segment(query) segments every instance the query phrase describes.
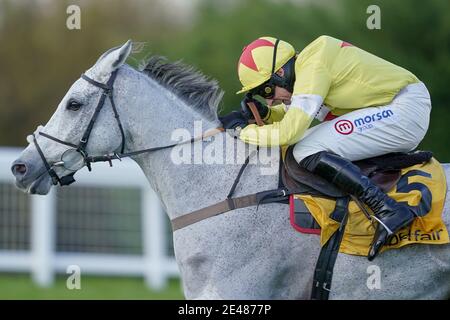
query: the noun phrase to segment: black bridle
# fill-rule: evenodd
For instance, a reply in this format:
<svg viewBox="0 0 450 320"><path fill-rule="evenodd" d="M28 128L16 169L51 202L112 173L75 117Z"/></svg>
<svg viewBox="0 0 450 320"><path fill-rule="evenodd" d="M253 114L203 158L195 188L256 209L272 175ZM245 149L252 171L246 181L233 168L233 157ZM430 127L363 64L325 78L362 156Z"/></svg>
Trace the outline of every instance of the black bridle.
<svg viewBox="0 0 450 320"><path fill-rule="evenodd" d="M169 148L186 143L192 143L210 135L207 132L200 137L194 137L189 140L164 146L145 149L124 153L125 145L125 134L120 119L120 117L114 102L113 91L113 85L117 75L117 69L111 75L106 84L98 82L89 77L85 74L81 74L81 78L93 85L103 90L102 94L88 125L78 144L71 143L57 138L44 132L38 132L39 135L56 142L70 147L70 149L65 151L73 150L80 154L89 171L92 171L91 163L96 162L108 162L112 167L112 160L116 159L121 160L121 158L133 156L145 153ZM96 120L105 103L107 97L109 98L121 135L122 143L121 141L120 153L113 152L109 154L98 156L89 156L86 150L89 139ZM63 161L53 163L52 165L49 164L37 141L35 134L33 132L33 142L46 168L47 172L52 179L53 186L59 184L62 186L71 184L76 181L73 177L76 171L60 178L54 170L56 166L64 165ZM223 130L217 128L218 131L210 133L215 134Z"/></svg>

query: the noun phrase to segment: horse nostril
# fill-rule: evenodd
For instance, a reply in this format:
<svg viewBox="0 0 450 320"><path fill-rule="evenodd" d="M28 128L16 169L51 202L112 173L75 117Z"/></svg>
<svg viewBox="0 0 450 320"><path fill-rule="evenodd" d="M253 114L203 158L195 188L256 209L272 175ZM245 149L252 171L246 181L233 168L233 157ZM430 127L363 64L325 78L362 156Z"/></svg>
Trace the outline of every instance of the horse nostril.
<svg viewBox="0 0 450 320"><path fill-rule="evenodd" d="M12 171L15 176L19 175L22 176L26 174L27 170L27 168L25 164L24 164L18 163L20 164L14 164L12 167Z"/></svg>

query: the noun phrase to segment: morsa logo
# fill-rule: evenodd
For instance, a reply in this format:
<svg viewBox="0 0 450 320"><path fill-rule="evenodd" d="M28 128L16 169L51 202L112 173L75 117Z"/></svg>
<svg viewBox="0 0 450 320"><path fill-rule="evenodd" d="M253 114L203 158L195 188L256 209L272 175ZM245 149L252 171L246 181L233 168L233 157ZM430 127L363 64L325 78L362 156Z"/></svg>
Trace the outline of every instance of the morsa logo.
<svg viewBox="0 0 450 320"><path fill-rule="evenodd" d="M354 132L355 128L360 132L374 127L374 123L383 119L389 118L394 115L393 111L389 109L379 112L359 118L352 121L350 120L340 120L336 122L334 126L336 131L340 134L344 135L348 135Z"/></svg>

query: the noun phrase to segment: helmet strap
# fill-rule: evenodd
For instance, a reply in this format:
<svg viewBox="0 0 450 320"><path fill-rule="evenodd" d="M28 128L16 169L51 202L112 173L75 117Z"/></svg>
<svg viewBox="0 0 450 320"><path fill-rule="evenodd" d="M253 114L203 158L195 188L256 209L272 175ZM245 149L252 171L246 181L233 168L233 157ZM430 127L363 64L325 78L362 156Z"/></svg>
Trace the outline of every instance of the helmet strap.
<svg viewBox="0 0 450 320"><path fill-rule="evenodd" d="M272 64L271 78L269 82L275 85L286 89L292 93L293 91L293 87L295 80L295 72L294 68L295 62L295 55L285 63L282 67L284 70L284 76L282 77L275 73L277 49L280 40L276 39L274 47L273 59Z"/></svg>
<svg viewBox="0 0 450 320"><path fill-rule="evenodd" d="M276 58L277 52L277 48L280 40L278 39L276 39L274 47L274 51L273 55L272 66L271 74L274 74L275 70Z"/></svg>

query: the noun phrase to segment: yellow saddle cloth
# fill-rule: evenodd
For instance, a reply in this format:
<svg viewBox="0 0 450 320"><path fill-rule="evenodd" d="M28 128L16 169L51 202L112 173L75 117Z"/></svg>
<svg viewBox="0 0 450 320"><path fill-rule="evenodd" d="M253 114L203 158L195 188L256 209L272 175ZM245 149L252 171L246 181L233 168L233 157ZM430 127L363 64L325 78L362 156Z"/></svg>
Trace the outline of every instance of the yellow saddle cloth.
<svg viewBox="0 0 450 320"><path fill-rule="evenodd" d="M400 202L407 202L409 206L414 206L420 217L416 218L411 225L400 230L393 236L389 244L385 245L382 251L402 247L406 245L415 243L430 244L445 244L450 242L447 229L442 219L443 208L447 191L445 173L440 163L433 158L428 163L416 165L402 170L399 182L387 195ZM350 201L349 206L348 220L340 248L340 252L349 254L367 256L372 239L375 231L374 227L354 201ZM335 206L335 200L307 195L295 195L294 197L303 200L306 206L321 227L321 245L324 245L339 227L339 223L329 217Z"/></svg>

